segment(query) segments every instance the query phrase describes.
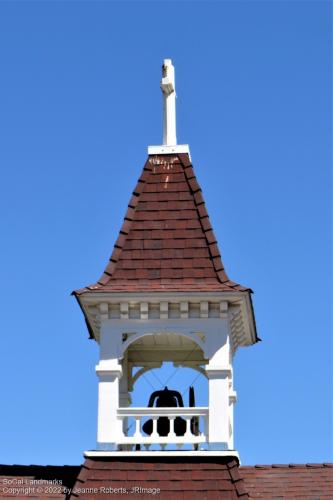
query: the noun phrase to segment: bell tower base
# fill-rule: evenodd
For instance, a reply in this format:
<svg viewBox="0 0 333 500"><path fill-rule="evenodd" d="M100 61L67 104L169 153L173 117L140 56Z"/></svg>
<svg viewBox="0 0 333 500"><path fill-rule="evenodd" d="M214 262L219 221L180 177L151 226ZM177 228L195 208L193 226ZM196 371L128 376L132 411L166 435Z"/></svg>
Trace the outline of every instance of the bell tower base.
<svg viewBox="0 0 333 500"><path fill-rule="evenodd" d="M97 497L106 498L113 494L118 498L128 495L137 498L159 497L165 499L174 499L185 498L193 500L207 498L226 498L230 499L248 498L247 490L244 486L244 481L239 472L239 463L237 455L233 456L229 451L224 454L208 452L164 452L123 452L103 454L92 452L85 452L85 461L80 471L73 489L74 496L82 500L90 500Z"/></svg>
<svg viewBox="0 0 333 500"><path fill-rule="evenodd" d="M199 450L167 451L154 450L144 451L104 451L92 450L84 452L84 457L93 459L100 458L110 458L133 457L137 458L140 457L194 457L198 458L201 457L222 457L236 459L239 464L239 455L237 451L233 450Z"/></svg>

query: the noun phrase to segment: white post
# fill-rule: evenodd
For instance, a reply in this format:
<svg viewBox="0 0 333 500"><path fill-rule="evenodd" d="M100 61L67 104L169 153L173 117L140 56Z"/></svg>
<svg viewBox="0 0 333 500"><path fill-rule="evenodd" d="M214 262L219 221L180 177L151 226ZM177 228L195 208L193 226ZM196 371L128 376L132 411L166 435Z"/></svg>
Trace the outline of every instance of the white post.
<svg viewBox="0 0 333 500"><path fill-rule="evenodd" d="M228 448L230 449L234 449L234 440L233 427L234 409L234 405L237 399L236 392L231 389L229 397L229 437Z"/></svg>
<svg viewBox="0 0 333 500"><path fill-rule="evenodd" d="M129 407L131 403L131 398L130 394L128 390L128 372L129 368L127 359L127 355L126 353L122 362L122 375L119 382L119 406L122 407Z"/></svg>
<svg viewBox="0 0 333 500"><path fill-rule="evenodd" d="M117 411L119 407L119 379L121 375L121 368L119 365L119 369L113 370L105 370L96 368L96 372L99 378L98 391L98 418L97 441L99 449L111 450L117 448L116 444L118 439L122 434L122 423L117 417Z"/></svg>
<svg viewBox="0 0 333 500"><path fill-rule="evenodd" d="M210 449L226 449L230 440L229 429L230 410L229 405L229 377L231 373L230 369L224 369L219 367L207 366L206 371L208 379L209 389L209 445Z"/></svg>
<svg viewBox="0 0 333 500"><path fill-rule="evenodd" d="M128 389L128 373L129 367L126 353L122 362L122 375L119 381L119 407L129 407L131 402L131 398ZM127 434L129 424L127 416L122 419L122 431L124 435Z"/></svg>
<svg viewBox="0 0 333 500"><path fill-rule="evenodd" d="M122 338L120 331L113 330L108 317L102 317L100 333L100 357L98 365L96 367L96 373L99 378L98 391L98 416L97 445L98 449L102 450L111 451L117 449L117 441L123 436L122 427L122 421L118 419L117 412L120 405L119 386L119 380L122 376L122 367L119 361L119 355Z"/></svg>
<svg viewBox="0 0 333 500"><path fill-rule="evenodd" d="M165 59L162 68L162 76L161 87L163 94L163 109L164 113L163 132L163 145L171 145L173 146L177 144L176 133L176 109L175 74L171 59Z"/></svg>

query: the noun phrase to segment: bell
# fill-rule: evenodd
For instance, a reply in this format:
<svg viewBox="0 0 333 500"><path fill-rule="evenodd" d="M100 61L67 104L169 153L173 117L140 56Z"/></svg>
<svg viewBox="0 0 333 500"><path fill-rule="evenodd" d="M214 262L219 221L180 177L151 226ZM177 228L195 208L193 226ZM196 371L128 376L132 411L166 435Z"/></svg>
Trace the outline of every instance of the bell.
<svg viewBox="0 0 333 500"><path fill-rule="evenodd" d="M157 408L170 407L184 407L182 396L178 391L170 390L165 386L164 390L155 391L151 395L149 400L148 407L154 407L155 402ZM159 417L157 421L157 433L161 436L168 436L170 429L170 422L168 417ZM177 436L184 436L186 429L186 421L181 417L176 417L174 421L174 431ZM153 420L151 419L145 422L142 428L147 435L151 435L153 430Z"/></svg>

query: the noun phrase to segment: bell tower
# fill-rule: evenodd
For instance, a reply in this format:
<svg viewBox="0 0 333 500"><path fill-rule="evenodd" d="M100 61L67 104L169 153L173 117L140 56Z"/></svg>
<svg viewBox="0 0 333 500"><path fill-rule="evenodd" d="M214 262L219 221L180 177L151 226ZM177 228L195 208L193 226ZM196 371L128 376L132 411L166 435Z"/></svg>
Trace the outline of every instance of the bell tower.
<svg viewBox="0 0 333 500"><path fill-rule="evenodd" d="M250 289L231 281L227 276L192 163L188 145L178 145L176 138L176 99L174 66L169 58L163 63L161 84L164 114L163 146L149 146L147 160L129 202L126 214L111 256L103 274L97 283L73 292L84 314L90 335L100 345L100 355L96 370L98 381L98 415L97 446L95 451L86 452L86 456L108 456L125 452L134 454L179 453L186 449L193 453L216 454L238 456L234 448L233 408L237 398L233 385L233 356L239 347L254 344L257 339ZM163 388L152 396L148 407L131 407L131 397L138 379L149 370L159 368L166 361L181 367L189 367L202 373L208 380L208 406L200 407L186 406L173 387Z"/></svg>

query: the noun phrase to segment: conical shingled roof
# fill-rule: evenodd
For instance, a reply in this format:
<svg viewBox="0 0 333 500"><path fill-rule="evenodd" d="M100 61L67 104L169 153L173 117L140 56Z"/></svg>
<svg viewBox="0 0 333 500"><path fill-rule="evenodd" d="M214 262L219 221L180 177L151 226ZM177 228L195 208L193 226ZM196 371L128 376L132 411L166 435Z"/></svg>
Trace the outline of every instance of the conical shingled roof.
<svg viewBox="0 0 333 500"><path fill-rule="evenodd" d="M249 289L230 281L224 269L216 240L209 219L199 184L196 179L188 153L149 156L129 203L126 215L109 262L103 274L96 284L74 292L76 296L86 292L195 291L249 291Z"/></svg>

